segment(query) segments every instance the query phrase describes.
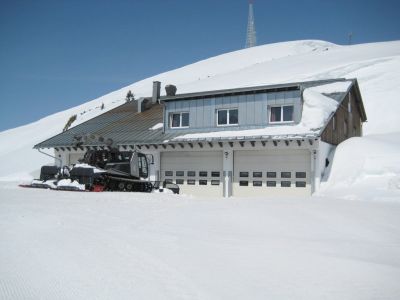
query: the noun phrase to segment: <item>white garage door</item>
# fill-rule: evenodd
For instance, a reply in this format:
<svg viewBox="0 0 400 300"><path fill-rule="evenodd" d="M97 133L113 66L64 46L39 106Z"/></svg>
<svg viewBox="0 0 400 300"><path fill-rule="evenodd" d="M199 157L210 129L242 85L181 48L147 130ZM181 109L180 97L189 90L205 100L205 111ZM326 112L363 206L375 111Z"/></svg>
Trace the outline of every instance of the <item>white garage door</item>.
<svg viewBox="0 0 400 300"><path fill-rule="evenodd" d="M182 193L187 194L200 195L221 196L223 195L222 166L222 151L206 151L202 152L198 151L176 151L172 152L161 152L161 180L165 180L179 185Z"/></svg>
<svg viewBox="0 0 400 300"><path fill-rule="evenodd" d="M306 150L272 150L268 151L234 151L234 171L233 196L252 196L263 195L270 196L281 195L285 196L306 195L311 195L311 163L310 152Z"/></svg>

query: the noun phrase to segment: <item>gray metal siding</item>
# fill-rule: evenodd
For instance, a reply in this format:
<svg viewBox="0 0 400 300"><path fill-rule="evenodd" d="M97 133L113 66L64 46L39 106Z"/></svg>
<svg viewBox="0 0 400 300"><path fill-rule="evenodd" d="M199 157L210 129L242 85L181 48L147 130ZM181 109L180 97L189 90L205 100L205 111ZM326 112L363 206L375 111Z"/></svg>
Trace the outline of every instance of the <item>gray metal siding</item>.
<svg viewBox="0 0 400 300"><path fill-rule="evenodd" d="M166 108L165 114L167 122L169 119L169 114L176 112L190 112L189 128L186 128L185 131L197 131L206 129L233 130L232 126L221 127L216 125L216 117L218 109L222 109L237 108L239 112L239 122L238 126L233 128L239 128L244 129L262 127L268 125L268 107L272 105L294 105L294 119L295 123L300 122L301 116L301 95L300 91L282 91L278 92L272 92L242 95L222 96L217 96L213 98L195 99L188 100L170 101L165 102ZM183 129L171 129L167 127L166 131L170 132L182 130Z"/></svg>

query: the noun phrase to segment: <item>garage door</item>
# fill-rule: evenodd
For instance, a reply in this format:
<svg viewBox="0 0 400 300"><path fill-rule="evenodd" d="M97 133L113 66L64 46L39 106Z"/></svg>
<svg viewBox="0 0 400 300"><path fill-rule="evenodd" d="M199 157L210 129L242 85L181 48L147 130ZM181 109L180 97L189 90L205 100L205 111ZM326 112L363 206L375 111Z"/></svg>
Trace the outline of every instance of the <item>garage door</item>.
<svg viewBox="0 0 400 300"><path fill-rule="evenodd" d="M307 195L311 195L311 163L310 152L306 150L279 150L275 151L234 151L234 171L233 196L256 196L263 195L272 196L281 195L286 196Z"/></svg>
<svg viewBox="0 0 400 300"><path fill-rule="evenodd" d="M200 195L221 196L223 195L222 166L222 151L206 151L202 152L198 151L175 151L173 152L161 152L161 180L165 180L179 185L182 193L187 194Z"/></svg>

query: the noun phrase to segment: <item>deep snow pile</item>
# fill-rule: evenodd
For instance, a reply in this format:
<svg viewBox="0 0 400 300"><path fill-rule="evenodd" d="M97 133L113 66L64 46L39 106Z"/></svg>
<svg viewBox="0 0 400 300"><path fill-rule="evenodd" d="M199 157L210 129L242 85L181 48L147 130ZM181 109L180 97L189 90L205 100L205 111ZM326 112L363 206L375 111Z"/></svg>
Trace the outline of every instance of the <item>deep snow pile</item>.
<svg viewBox="0 0 400 300"><path fill-rule="evenodd" d="M400 202L345 201L332 198L261 199L200 199L177 195L130 193L86 193L23 189L0 183L0 299L245 299L342 299L377 299L394 300L400 298Z"/></svg>
<svg viewBox="0 0 400 300"><path fill-rule="evenodd" d="M40 166L52 160L32 149L33 145L60 132L69 118L76 113L78 119L71 125L74 126L122 103L128 90L132 90L138 98L151 95L152 81L159 80L164 85L171 83L177 85L179 93L270 84L343 77L358 78L369 122L364 127L364 132L368 134L385 133L399 131L400 125L398 96L400 92L400 41L343 46L335 45L327 42L310 40L279 43L260 46L237 51L218 56L148 78L74 108L55 114L28 125L5 131L0 133L0 180L20 179L30 177L33 171L38 171ZM101 110L102 102L105 106L105 110Z"/></svg>
<svg viewBox="0 0 400 300"><path fill-rule="evenodd" d="M400 202L400 133L395 134L373 135L360 138L357 137L349 139L339 145L334 153L333 163L329 173L327 173L320 192L321 195L329 195L333 193L338 196L348 199L363 199L388 200L396 200Z"/></svg>

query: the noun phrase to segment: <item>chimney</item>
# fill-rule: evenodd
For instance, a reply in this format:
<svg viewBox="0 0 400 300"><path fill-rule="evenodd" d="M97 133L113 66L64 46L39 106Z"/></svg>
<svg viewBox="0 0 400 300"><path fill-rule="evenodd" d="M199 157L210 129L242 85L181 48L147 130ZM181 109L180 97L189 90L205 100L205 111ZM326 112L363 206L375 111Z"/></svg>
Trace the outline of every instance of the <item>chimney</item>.
<svg viewBox="0 0 400 300"><path fill-rule="evenodd" d="M155 104L160 98L161 82L157 81L153 81L153 85L152 98L152 104Z"/></svg>
<svg viewBox="0 0 400 300"><path fill-rule="evenodd" d="M169 84L165 86L166 94L168 96L175 96L176 94L177 89L175 85Z"/></svg>

